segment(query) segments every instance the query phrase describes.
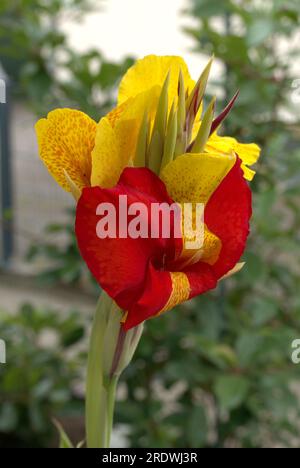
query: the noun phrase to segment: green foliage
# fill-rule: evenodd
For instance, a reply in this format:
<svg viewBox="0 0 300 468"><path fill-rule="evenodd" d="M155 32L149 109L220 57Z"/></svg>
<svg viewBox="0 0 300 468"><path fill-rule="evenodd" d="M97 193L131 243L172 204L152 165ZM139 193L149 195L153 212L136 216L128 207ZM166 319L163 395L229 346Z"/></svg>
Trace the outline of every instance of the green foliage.
<svg viewBox="0 0 300 468"><path fill-rule="evenodd" d="M282 130L282 123L279 112L282 107L288 106L292 112L290 100L292 90L291 85L294 78L291 68L291 64L299 55L300 50L298 44L293 45L291 40L299 24L300 14L298 1L267 0L259 2L254 2L247 0L225 0L221 2L217 0L189 0L189 12L196 20L197 26L190 28L186 28L187 33L193 37L196 45L195 50L210 55L214 53L224 66L226 73L217 83L225 93L227 99L239 88L240 95L228 124L228 129L233 134L250 140L254 138L264 145L275 132ZM294 107L295 115L299 118L296 107ZM289 41L285 46L283 41ZM269 149L264 147L264 152Z"/></svg>
<svg viewBox="0 0 300 468"><path fill-rule="evenodd" d="M36 242L29 248L26 258L27 262L32 262L38 259L42 259L47 262L48 267L38 274L37 278L39 282L44 285L62 284L67 284L76 286L81 285L89 285L94 295L99 294L100 289L82 260L79 253L74 228L75 209L68 210L70 217L70 221L48 225L45 229L45 234L44 238L49 240L41 243ZM57 235L63 236L63 242L57 242Z"/></svg>
<svg viewBox="0 0 300 468"><path fill-rule="evenodd" d="M299 388L293 386L300 378L300 368L291 362L291 342L300 335L299 305L290 308L283 297L277 300L272 315L264 316L264 323L256 320L256 308L264 310L265 298L272 293L258 294L258 269L253 276L246 268L237 278L232 280L225 299L222 295L222 286L214 293L200 297L190 306L182 307L160 318L148 322L136 356L122 379L127 385L127 396L118 403L116 421L131 423L130 441L133 447L225 447L230 446L253 447L266 447L280 444L291 446L294 435L299 432ZM258 267L261 258L249 252L247 259ZM267 277L272 268L264 264Z"/></svg>
<svg viewBox="0 0 300 468"><path fill-rule="evenodd" d="M71 49L66 35L61 26L63 19L78 21L83 19L84 15L92 9L98 8L103 4L102 0L93 1L86 0L2 0L0 7L0 61L12 80L12 90L15 95L27 98L28 102L39 115L43 115L55 107L74 107L82 110L97 120L112 107L116 83L132 63L132 59L126 58L119 64L106 60L100 51L96 49L89 50L83 53L76 53Z"/></svg>
<svg viewBox="0 0 300 468"><path fill-rule="evenodd" d="M82 355L77 346L85 334L85 327L78 313L70 312L66 318L60 313L52 311L35 309L29 305L24 305L17 314L12 316L0 312L0 338L6 341L7 355L7 363L0 366L0 447L44 447L50 444L55 432L51 419L66 414L83 414L83 404L76 396L74 392L74 386L81 377L81 370L86 360L86 355Z"/></svg>

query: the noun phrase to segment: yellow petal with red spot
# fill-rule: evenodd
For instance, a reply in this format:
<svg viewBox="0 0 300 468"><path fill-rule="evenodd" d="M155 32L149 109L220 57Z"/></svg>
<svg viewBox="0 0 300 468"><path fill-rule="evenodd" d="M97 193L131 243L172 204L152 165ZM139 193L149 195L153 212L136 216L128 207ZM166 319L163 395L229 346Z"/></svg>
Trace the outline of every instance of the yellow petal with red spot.
<svg viewBox="0 0 300 468"><path fill-rule="evenodd" d="M182 221L182 233L183 241L182 250L176 263L176 267L175 268L180 270L201 260L206 263L212 265L218 260L222 245L221 240L213 233L207 227L204 222L204 204L203 206L203 210L198 210L195 202L192 207L192 211L186 211L183 204L181 205ZM185 222L185 216L192 216L191 222ZM197 244L197 247L192 247Z"/></svg>
<svg viewBox="0 0 300 468"><path fill-rule="evenodd" d="M251 166L256 163L260 155L260 150L259 146L253 143L249 144L245 144L239 143L236 139L229 137L224 136L224 137L218 135L215 132L210 138L206 146L206 150L212 152L221 152L221 153L233 151L236 152L242 161L242 168L244 172L244 175L247 180L252 180L256 172L248 168L248 166Z"/></svg>
<svg viewBox="0 0 300 468"><path fill-rule="evenodd" d="M200 260L211 265L213 265L217 260L219 256L222 247L222 243L220 239L213 233L206 228L205 226L204 243L201 253Z"/></svg>
<svg viewBox="0 0 300 468"><path fill-rule="evenodd" d="M219 257L220 251L221 253L222 244L221 240L204 225L204 235L203 244L201 248L197 249L192 249L187 247L187 242L190 242L191 238L193 241L193 236L187 236L185 232L183 239L183 249L179 258L176 262L176 268L180 270L196 263L201 260L201 261L210 265L215 264Z"/></svg>
<svg viewBox="0 0 300 468"><path fill-rule="evenodd" d="M236 160L234 154L200 153L202 154L187 154L180 156L165 167L160 175L166 186L169 194L173 200L179 203L206 203L210 197L234 165Z"/></svg>
<svg viewBox="0 0 300 468"><path fill-rule="evenodd" d="M122 104L121 104L108 113L106 116L110 123L112 127L115 127L116 123L120 120L119 119L123 117L124 113L128 109L128 105L129 101L127 101Z"/></svg>
<svg viewBox="0 0 300 468"><path fill-rule="evenodd" d="M189 299L191 289L190 284L188 278L186 274L181 272L171 272L172 288L172 292L170 296L168 301L162 310L157 314L158 316L165 312L166 312L172 309L176 306Z"/></svg>
<svg viewBox="0 0 300 468"><path fill-rule="evenodd" d="M79 189L90 185L91 169L91 155L95 142L96 129L97 125L93 120L83 113L77 110L69 109L58 109L49 113L47 117L38 121L35 127L37 135L40 156L51 174L54 178L66 191L70 191L70 187L65 176L65 170L73 182Z"/></svg>
<svg viewBox="0 0 300 468"><path fill-rule="evenodd" d="M180 69L182 72L186 88L190 91L192 90L195 83L191 78L186 63L181 57L173 56L169 56L161 57L153 55L150 55L137 61L128 71L123 78L120 85L118 102L121 104L129 98L157 86L162 87L168 73L170 71L169 102L170 107L175 99L177 103L178 93L178 82Z"/></svg>

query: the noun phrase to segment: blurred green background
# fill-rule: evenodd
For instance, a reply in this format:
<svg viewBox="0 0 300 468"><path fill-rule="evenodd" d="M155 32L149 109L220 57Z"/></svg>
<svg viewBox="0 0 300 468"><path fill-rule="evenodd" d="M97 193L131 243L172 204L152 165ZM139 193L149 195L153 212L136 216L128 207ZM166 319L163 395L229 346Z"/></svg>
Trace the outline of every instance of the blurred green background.
<svg viewBox="0 0 300 468"><path fill-rule="evenodd" d="M117 403L115 444L126 444L135 447L294 447L300 445L300 366L291 361L293 339L300 338L300 124L299 120L300 84L297 73L300 57L300 13L298 0L269 0L259 1L237 0L186 0L181 15L187 22L185 32L190 38L194 54L215 55L220 71L212 80L208 92L217 91L219 109L240 88L240 97L223 131L245 142L256 141L263 149L252 186L254 193L254 212L251 236L245 256L246 265L243 271L223 284L214 292L201 297L156 320L149 321L135 358L123 376ZM8 363L0 366L0 447L45 447L57 444L52 418L60 420L76 443L83 437L83 399L87 341L92 313L98 290L79 257L73 232L73 212L68 209L59 221L54 217L38 240L29 238L25 265L39 264L38 272L30 276L31 296L46 291L48 306L38 307L30 300L14 311L7 311L2 295L0 299L0 337L7 342ZM72 17L75 22L109 2L81 0L2 0L0 7L0 60L11 81L11 101L31 109L35 119L56 106L77 107L97 119L114 106L117 85L123 73L132 64L132 56L113 62L106 59L105 41L91 50L75 53L59 25L62 17ZM62 290L82 294L83 312L77 303L60 308L51 301ZM7 266L2 267L0 281L24 288L25 274ZM36 165L41 165L36 154Z"/></svg>

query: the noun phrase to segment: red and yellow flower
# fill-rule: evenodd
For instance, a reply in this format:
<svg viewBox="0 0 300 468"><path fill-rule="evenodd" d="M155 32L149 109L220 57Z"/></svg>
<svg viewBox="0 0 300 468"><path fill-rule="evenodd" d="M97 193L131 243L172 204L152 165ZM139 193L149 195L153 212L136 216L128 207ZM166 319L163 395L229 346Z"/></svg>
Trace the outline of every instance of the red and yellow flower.
<svg viewBox="0 0 300 468"><path fill-rule="evenodd" d="M149 56L137 62L125 75L120 85L118 107L97 123L78 110L56 109L36 124L40 154L50 173L65 190L72 191L77 199L76 233L81 254L101 286L124 312L124 328L128 330L151 317L156 316L193 297L216 287L219 280L240 268L239 260L244 250L249 230L249 220L251 216L251 192L245 179L251 180L255 173L249 167L257 161L260 150L256 144L239 144L234 138L218 136L217 129L232 107L236 96L218 118L214 118L215 99L204 112L202 102L211 65L210 61L197 83L192 80L185 62L180 57L163 57ZM140 200L147 206L154 202L170 204L201 203L205 205L205 231L203 248L195 251L186 249L188 234L184 233L181 239L145 239L97 238L95 227L97 223L96 209L100 202L110 202L117 208L119 195L127 195L130 204Z"/></svg>

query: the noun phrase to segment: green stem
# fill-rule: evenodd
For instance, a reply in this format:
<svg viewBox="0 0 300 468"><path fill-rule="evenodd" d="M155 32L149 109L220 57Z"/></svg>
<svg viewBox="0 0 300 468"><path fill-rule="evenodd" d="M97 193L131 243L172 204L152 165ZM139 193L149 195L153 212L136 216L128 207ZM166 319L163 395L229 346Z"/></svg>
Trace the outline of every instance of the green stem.
<svg viewBox="0 0 300 468"><path fill-rule="evenodd" d="M107 437L107 414L106 410L107 398L107 392L103 385L103 379L102 358L104 337L109 313L112 306L112 300L104 293L102 293L96 309L91 335L88 362L86 390L86 430L87 444L88 448L105 448Z"/></svg>
<svg viewBox="0 0 300 468"><path fill-rule="evenodd" d="M113 425L114 412L115 404L116 390L117 388L118 378L117 376L112 378L108 386L107 391L107 439L106 444L107 442L107 447L110 447L110 443Z"/></svg>
<svg viewBox="0 0 300 468"><path fill-rule="evenodd" d="M103 292L97 306L92 328L88 361L86 392L86 435L88 448L109 448L112 430L116 390L118 380L121 373L127 366L132 358L142 333L143 324L127 332L125 331L120 323L122 318L122 312L109 296Z"/></svg>

